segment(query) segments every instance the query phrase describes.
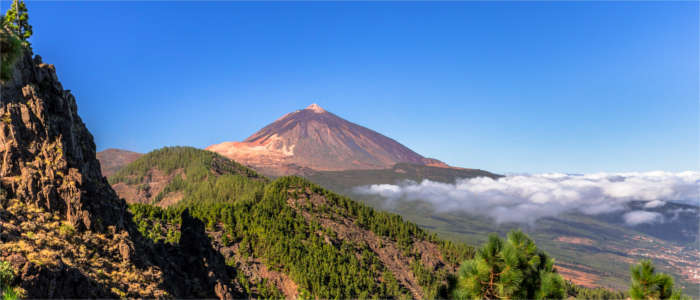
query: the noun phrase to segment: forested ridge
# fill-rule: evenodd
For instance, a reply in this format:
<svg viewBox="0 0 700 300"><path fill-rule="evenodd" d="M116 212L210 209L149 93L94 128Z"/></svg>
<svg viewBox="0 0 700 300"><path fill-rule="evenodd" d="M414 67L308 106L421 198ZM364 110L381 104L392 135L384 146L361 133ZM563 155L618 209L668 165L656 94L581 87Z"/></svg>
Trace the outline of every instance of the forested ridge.
<svg viewBox="0 0 700 300"><path fill-rule="evenodd" d="M211 194L224 195L217 198L207 198L206 194L189 193L180 201L166 207L132 202L129 207L135 222L143 235L158 243L178 243L180 236L179 228L183 211L202 221L212 241L236 272L232 277L242 293L253 297L374 298L459 298L459 266L474 259L477 252L472 246L444 240L395 214L379 211L361 203L329 191L301 177L283 177L271 181L244 167L212 153L187 147L160 149L139 159L110 178L110 182L130 182L137 184L146 177L153 168L161 168L162 172L173 173L184 169L183 185L170 183L176 190L207 191ZM624 298L627 294L603 289L586 289L558 279L558 275L543 274L554 280L558 295L577 298L616 299ZM220 184L221 177L235 177L248 188L227 193L228 186ZM544 269L557 273L551 261ZM520 238L532 244L528 237ZM291 284L295 289L284 289Z"/></svg>
<svg viewBox="0 0 700 300"><path fill-rule="evenodd" d="M235 257L247 258L252 257L260 258L268 268L288 274L299 287L298 295L309 295L322 298L349 298L388 297L409 298L418 296L447 298L449 278L460 261L473 255L473 247L442 240L403 220L399 216L378 211L344 197L331 193L304 179L297 177L283 177L267 185L261 198L222 203L205 203L177 205L166 208L143 204L131 204L130 209L139 228L144 235L158 241L175 243L178 238L177 229L182 211L188 209L193 216L202 220L222 248L235 249L227 258L232 266L236 266ZM385 264L367 242L362 239L357 240L341 239L332 227L322 225L321 220L352 220L352 226L372 233L385 244L380 246L397 251L406 260L402 262L413 274L414 280L403 284L395 278L406 274L394 274ZM442 266L427 267L421 261L421 254L411 246L420 241L430 242L439 253ZM406 285L419 285L418 295L412 294ZM245 286L247 279L237 275L240 286ZM305 201L294 202L289 199L301 199ZM315 197L316 204L309 197Z"/></svg>

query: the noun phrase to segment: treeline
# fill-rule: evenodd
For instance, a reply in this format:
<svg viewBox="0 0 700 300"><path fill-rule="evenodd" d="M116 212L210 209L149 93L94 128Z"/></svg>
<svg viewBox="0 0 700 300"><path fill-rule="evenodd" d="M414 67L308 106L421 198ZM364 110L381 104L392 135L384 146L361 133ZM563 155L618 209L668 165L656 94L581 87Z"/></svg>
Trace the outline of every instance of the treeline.
<svg viewBox="0 0 700 300"><path fill-rule="evenodd" d="M608 300L612 300L627 299L628 297L627 293L623 291L618 291L602 288L588 288L576 285L570 281L566 281L566 293L567 297L578 299Z"/></svg>

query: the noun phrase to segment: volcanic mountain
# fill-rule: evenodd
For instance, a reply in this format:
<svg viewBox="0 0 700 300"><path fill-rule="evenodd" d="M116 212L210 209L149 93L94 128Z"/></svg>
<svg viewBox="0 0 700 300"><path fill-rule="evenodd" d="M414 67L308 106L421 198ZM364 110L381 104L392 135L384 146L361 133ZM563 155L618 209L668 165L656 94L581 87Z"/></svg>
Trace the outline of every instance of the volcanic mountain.
<svg viewBox="0 0 700 300"><path fill-rule="evenodd" d="M407 163L443 167L450 167L439 160L424 157L394 140L372 130L345 120L325 110L316 104L312 104L305 109L288 113L241 142L226 142L209 146L205 149L215 152L239 162L253 167L263 173L273 175L302 174L312 170L317 171L330 171L368 169L383 169L390 168L398 163Z"/></svg>

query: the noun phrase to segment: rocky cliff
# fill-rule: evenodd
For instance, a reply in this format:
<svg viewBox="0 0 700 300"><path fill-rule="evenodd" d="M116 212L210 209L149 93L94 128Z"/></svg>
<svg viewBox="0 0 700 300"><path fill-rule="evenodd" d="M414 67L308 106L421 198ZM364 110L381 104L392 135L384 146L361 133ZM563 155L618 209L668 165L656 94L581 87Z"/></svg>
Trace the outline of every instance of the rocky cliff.
<svg viewBox="0 0 700 300"><path fill-rule="evenodd" d="M63 215L75 228L102 231L108 226L112 225L120 229L124 227L123 217L126 208L109 187L100 170L100 166L95 156L95 147L92 136L86 128L77 113L77 108L74 96L68 90L64 90L57 78L54 66L43 63L40 56L32 57L31 53L27 50L13 69L12 79L3 83L0 92L0 117L0 149L2 186L13 196L25 202L30 202Z"/></svg>
<svg viewBox="0 0 700 300"><path fill-rule="evenodd" d="M30 298L69 297L206 297L231 298L236 295L230 286L229 270L220 254L214 250L199 220L193 219L185 212L182 217L183 240L176 244L154 243L141 236L135 225L124 201L118 198L101 173L92 136L79 117L75 98L58 80L54 66L43 62L28 49L23 49L19 59L9 68L11 75L0 87L0 260L9 262L18 276L14 283Z"/></svg>

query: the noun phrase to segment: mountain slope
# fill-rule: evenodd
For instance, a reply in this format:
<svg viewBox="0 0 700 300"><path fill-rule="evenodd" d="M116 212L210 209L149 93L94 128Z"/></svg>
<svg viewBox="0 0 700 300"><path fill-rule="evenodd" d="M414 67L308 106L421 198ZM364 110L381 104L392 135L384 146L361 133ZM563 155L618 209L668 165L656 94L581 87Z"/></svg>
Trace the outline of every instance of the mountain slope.
<svg viewBox="0 0 700 300"><path fill-rule="evenodd" d="M285 115L249 137L242 142L226 142L205 148L272 175L302 174L311 170L325 171L357 169L380 169L389 168L398 163L408 163L446 167L447 165L437 160L423 157L392 139L369 129L347 121L323 109L315 104L308 107Z"/></svg>
<svg viewBox="0 0 700 300"><path fill-rule="evenodd" d="M268 179L258 174L254 171L215 153L190 147L166 147L161 149L150 152L124 167L108 179L110 183L119 196L129 203L139 203L154 204L165 207L182 201L199 203L210 202L228 202L235 200L259 198Z"/></svg>
<svg viewBox="0 0 700 300"><path fill-rule="evenodd" d="M97 158L100 163L103 176L108 177L115 173L124 166L132 162L142 156L143 154L135 152L125 150L117 149L105 149L107 150L97 152Z"/></svg>

